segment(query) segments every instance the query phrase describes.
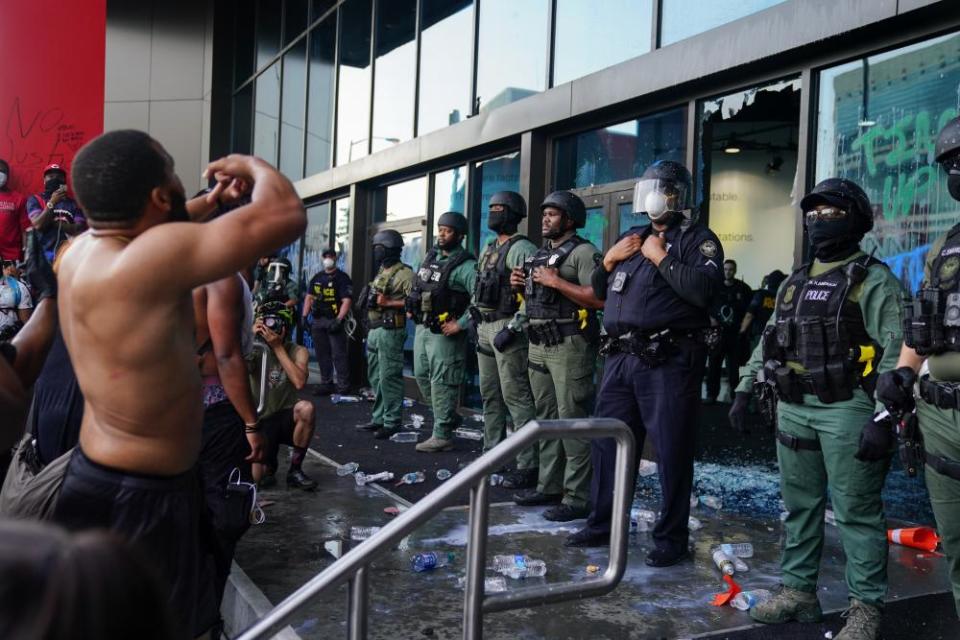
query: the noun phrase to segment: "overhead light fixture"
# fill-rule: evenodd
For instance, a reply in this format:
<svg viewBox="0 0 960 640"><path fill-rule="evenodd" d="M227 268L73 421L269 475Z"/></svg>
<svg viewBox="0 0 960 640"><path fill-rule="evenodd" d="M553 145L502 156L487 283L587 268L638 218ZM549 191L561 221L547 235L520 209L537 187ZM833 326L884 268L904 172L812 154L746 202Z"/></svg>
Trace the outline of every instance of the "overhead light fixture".
<svg viewBox="0 0 960 640"><path fill-rule="evenodd" d="M730 154L735 154L740 153L742 149L740 141L738 141L735 135L731 135L731 137L727 141L723 149L725 153Z"/></svg>

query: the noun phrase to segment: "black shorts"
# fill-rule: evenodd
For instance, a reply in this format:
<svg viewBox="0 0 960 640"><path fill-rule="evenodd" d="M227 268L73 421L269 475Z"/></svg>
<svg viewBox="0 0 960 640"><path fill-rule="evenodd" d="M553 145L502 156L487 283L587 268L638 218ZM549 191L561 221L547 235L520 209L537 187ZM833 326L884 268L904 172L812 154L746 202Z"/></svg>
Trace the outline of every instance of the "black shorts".
<svg viewBox="0 0 960 640"><path fill-rule="evenodd" d="M260 428L266 440L265 465L275 472L278 467L278 453L280 444L294 446L293 438L295 426L293 406L280 410L260 420Z"/></svg>
<svg viewBox="0 0 960 640"><path fill-rule="evenodd" d="M200 480L195 469L173 476L140 475L113 469L92 461L77 447L70 461L54 511L53 520L72 530L103 528L122 534L152 562L170 590L170 604L180 631L179 637L194 638L211 628L220 619L214 596L214 578L209 560L214 535L203 509Z"/></svg>

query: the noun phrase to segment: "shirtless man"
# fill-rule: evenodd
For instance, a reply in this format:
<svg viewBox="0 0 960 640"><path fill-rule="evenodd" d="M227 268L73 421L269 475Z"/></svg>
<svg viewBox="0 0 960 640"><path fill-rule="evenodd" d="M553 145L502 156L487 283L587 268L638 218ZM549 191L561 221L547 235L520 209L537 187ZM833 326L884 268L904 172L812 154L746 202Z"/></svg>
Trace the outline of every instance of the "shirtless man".
<svg viewBox="0 0 960 640"><path fill-rule="evenodd" d="M266 162L252 157L232 155L209 164L206 173L218 182L206 200L211 203L238 180L252 186L250 203L205 224L189 224L183 186L174 172L173 161L160 144L141 131L122 130L106 133L84 146L76 156L72 170L74 189L90 221L91 232L78 237L61 259L59 271L61 326L85 400L79 446L70 462L53 518L73 529L104 527L125 533L147 551L170 586L171 602L183 637L200 635L215 623L218 612L199 609L198 601L208 595L200 577L200 498L196 467L201 441L202 408L200 373L197 366L191 291L198 286L224 278L302 235L306 225L305 211L290 182Z"/></svg>

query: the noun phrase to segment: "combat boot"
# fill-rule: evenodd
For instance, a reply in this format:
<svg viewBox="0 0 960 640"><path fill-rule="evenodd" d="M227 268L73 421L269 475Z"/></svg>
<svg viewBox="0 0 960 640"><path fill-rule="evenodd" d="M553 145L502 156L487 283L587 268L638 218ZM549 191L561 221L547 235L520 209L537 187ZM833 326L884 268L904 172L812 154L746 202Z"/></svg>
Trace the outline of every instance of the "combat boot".
<svg viewBox="0 0 960 640"><path fill-rule="evenodd" d="M819 622L822 618L822 610L816 594L802 591L781 584L780 589L774 594L772 598L751 608L749 614L753 620L767 624L778 624L795 620L802 623Z"/></svg>
<svg viewBox="0 0 960 640"><path fill-rule="evenodd" d="M438 452L447 451L453 449L454 445L453 441L448 439L439 438L435 436L431 436L429 439L416 445L415 450L419 452Z"/></svg>
<svg viewBox="0 0 960 640"><path fill-rule="evenodd" d="M879 629L882 614L879 608L862 602L856 599L851 598L849 608L840 615L846 619L846 623L839 633L835 636L835 640L876 640L879 636Z"/></svg>

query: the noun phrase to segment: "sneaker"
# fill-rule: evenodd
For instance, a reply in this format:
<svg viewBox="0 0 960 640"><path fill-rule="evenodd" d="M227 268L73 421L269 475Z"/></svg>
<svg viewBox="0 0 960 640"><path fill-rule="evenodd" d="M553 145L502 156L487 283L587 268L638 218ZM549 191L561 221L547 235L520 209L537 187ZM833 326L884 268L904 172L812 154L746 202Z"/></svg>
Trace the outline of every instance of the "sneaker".
<svg viewBox="0 0 960 640"><path fill-rule="evenodd" d="M610 533L598 532L586 527L566 537L564 542L564 546L571 547L594 547L609 546Z"/></svg>
<svg viewBox="0 0 960 640"><path fill-rule="evenodd" d="M772 598L751 608L749 614L753 620L767 624L779 624L795 620L802 623L818 622L822 621L822 610L816 594L799 590L782 585Z"/></svg>
<svg viewBox="0 0 960 640"><path fill-rule="evenodd" d="M274 471L267 471L260 479L257 484L258 488L264 489L269 488L275 486L277 482L276 477Z"/></svg>
<svg viewBox="0 0 960 640"><path fill-rule="evenodd" d="M389 439L393 434L397 433L401 429L398 427L390 427L382 426L377 429L374 433L374 438L382 440Z"/></svg>
<svg viewBox="0 0 960 640"><path fill-rule="evenodd" d="M666 549L656 548L649 552L645 559L645 564L650 567L659 568L672 566L688 558L690 554L688 548L685 547L679 551Z"/></svg>
<svg viewBox="0 0 960 640"><path fill-rule="evenodd" d="M587 507L576 507L566 504L560 504L544 511L542 515L547 520L558 522L568 522L574 520L586 518L591 510Z"/></svg>
<svg viewBox="0 0 960 640"><path fill-rule="evenodd" d="M535 490L526 490L514 494L513 499L516 504L522 506L538 506L560 504L562 500L562 494L543 494Z"/></svg>
<svg viewBox="0 0 960 640"><path fill-rule="evenodd" d="M835 636L835 640L876 640L879 636L879 628L882 614L879 608L862 602L856 599L851 598L849 608L842 613L841 617L846 619L846 623L839 633Z"/></svg>
<svg viewBox="0 0 960 640"><path fill-rule="evenodd" d="M356 429L360 431L371 431L375 432L384 428L384 425L372 422L365 424L356 426Z"/></svg>
<svg viewBox="0 0 960 640"><path fill-rule="evenodd" d="M516 490L532 488L536 486L538 478L538 468L529 468L506 473L503 480L502 485L505 489L512 489Z"/></svg>
<svg viewBox="0 0 960 640"><path fill-rule="evenodd" d="M415 450L421 452L438 452L447 451L453 449L454 445L453 441L449 439L439 438L435 436L431 436L427 440L416 445Z"/></svg>
<svg viewBox="0 0 960 640"><path fill-rule="evenodd" d="M298 488L309 491L315 489L317 485L316 481L315 481L308 476L300 469L298 469L289 471L286 477L286 483L289 488Z"/></svg>

